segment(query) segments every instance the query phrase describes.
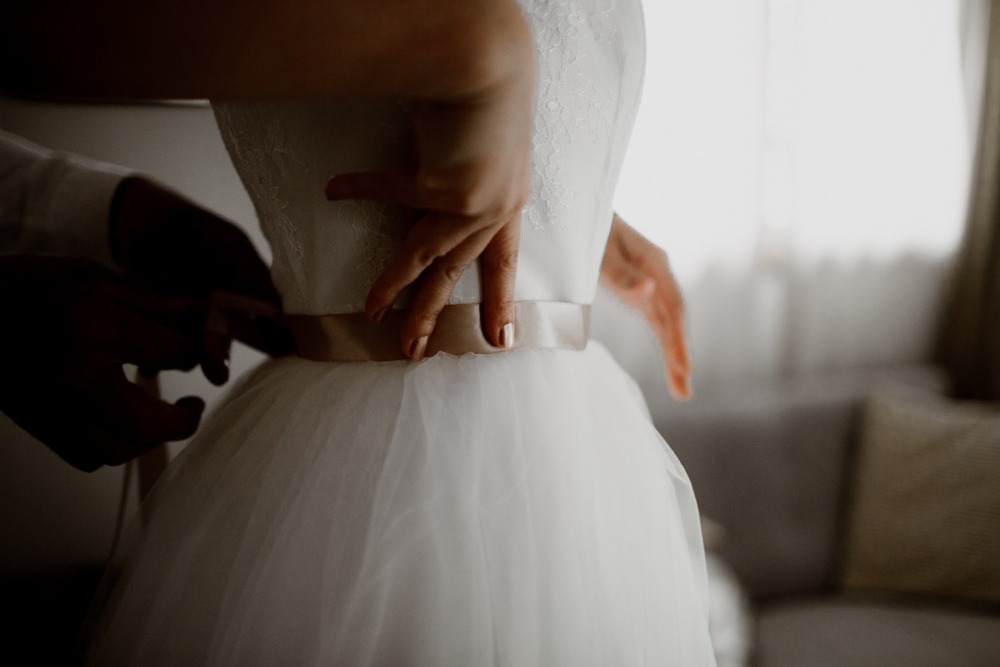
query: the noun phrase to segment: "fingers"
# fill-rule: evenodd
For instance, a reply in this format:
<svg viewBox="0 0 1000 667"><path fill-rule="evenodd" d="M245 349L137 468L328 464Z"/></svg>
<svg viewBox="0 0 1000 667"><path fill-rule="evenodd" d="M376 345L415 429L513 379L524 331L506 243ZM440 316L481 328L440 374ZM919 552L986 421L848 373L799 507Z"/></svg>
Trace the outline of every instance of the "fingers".
<svg viewBox="0 0 1000 667"><path fill-rule="evenodd" d="M205 313L205 305L196 299L172 296L166 296L160 292L135 283L124 276L109 274L102 277L100 289L103 296L119 307L163 321L192 324L203 320Z"/></svg>
<svg viewBox="0 0 1000 667"><path fill-rule="evenodd" d="M381 274L372 285L366 301L366 315L376 321L380 321L396 301L403 289L418 280L434 263L436 278L429 278L429 289L433 289L443 282L453 287L464 270L483 250L500 228L500 223L476 227L466 217L435 212L430 212L421 217L407 234L403 246L389 261Z"/></svg>
<svg viewBox="0 0 1000 667"><path fill-rule="evenodd" d="M534 89L534 67L528 67L473 98L417 104L413 127L413 161L405 168L377 173L342 174L331 179L326 186L327 197L334 200L355 199L385 201L425 213L408 233L402 249L394 255L371 288L366 301L366 315L380 322L407 286L420 280L411 312L405 320L402 335L403 351L412 358L421 358L437 317L463 272L504 228L511 227L485 258L484 323L486 339L496 345L513 341L512 294L518 227L510 224L527 200L530 188L530 166Z"/></svg>
<svg viewBox="0 0 1000 667"><path fill-rule="evenodd" d="M142 388L128 381L121 367L122 362L137 364L144 373L173 368L190 371L201 360L204 366L211 345L188 333L175 330L132 313L123 313L118 323L117 336L111 342L108 356L94 368L92 383L81 390L89 393L82 398L81 418L91 429L92 446L97 447L102 457L100 463L116 465L139 455L164 442L187 439L196 432L205 404L200 398L186 397L172 405L151 396ZM217 385L228 377L228 369L224 364L220 370L206 367L206 376ZM219 344L228 350L228 338L220 337Z"/></svg>
<svg viewBox="0 0 1000 667"><path fill-rule="evenodd" d="M111 346L126 356L124 360L150 370L178 369L189 370L200 362L206 378L214 384L221 385L228 381L231 340L236 339L273 356L289 354L293 348L291 334L273 319L281 311L271 303L220 290L214 291L207 314L204 305L197 303L193 307L183 306L192 302L180 299L161 300L170 307L152 308L138 300L134 288L129 296L118 301L130 300L151 316L147 317L127 311L116 316L122 320L111 329L114 336Z"/></svg>
<svg viewBox="0 0 1000 667"><path fill-rule="evenodd" d="M218 386L229 378L228 362L231 339L229 332L203 327L206 319L206 302L221 289L264 304L280 312L280 297L271 279L269 270L245 232L213 213L154 183L136 178L126 180L119 186L111 222L111 235L117 258L132 274L133 281L122 278L111 283L112 297L119 305L184 331L202 346L200 361L206 378ZM161 348L160 357L151 352L152 342L129 349L130 355L148 368L190 368L192 364L189 354L180 352L176 342L157 337ZM291 349L290 337L273 324L256 326L251 315L239 330L249 344L271 354L286 353ZM169 298L138 289L133 283L136 276L167 295L184 295L192 299Z"/></svg>
<svg viewBox="0 0 1000 667"><path fill-rule="evenodd" d="M665 361L668 388L672 396L680 400L691 398L691 367L685 328L685 308L680 289L672 273L665 253L626 224L619 216L615 215L601 269L601 278L623 301L640 312L654 330L659 340Z"/></svg>
<svg viewBox="0 0 1000 667"><path fill-rule="evenodd" d="M198 364L203 355L202 343L199 339L200 328L190 331L180 331L144 317L128 311L116 312L116 321L111 321L105 344L109 352L121 363L132 363L144 369L164 370L169 369L190 370Z"/></svg>
<svg viewBox="0 0 1000 667"><path fill-rule="evenodd" d="M201 364L204 375L213 385L220 386L226 383L229 377L229 362L231 339L223 334L206 330L203 340L203 353Z"/></svg>
<svg viewBox="0 0 1000 667"><path fill-rule="evenodd" d="M436 213L427 213L410 230L405 238L403 247L390 258L383 271L370 288L365 307L367 316L378 323L396 301L404 288L415 281L436 260L446 255L465 239L467 233L461 226L461 222L452 216Z"/></svg>
<svg viewBox="0 0 1000 667"><path fill-rule="evenodd" d="M672 277L668 275L657 278L649 277L636 281L631 288L619 291L623 300L641 313L656 333L665 360L668 389L673 397L680 400L688 400L692 393L690 384L691 368L686 335L684 303Z"/></svg>
<svg viewBox="0 0 1000 667"><path fill-rule="evenodd" d="M235 339L272 356L281 356L292 352L294 345L290 332L277 322L281 312L280 306L273 303L226 290L217 289L212 292L205 324L207 358L224 364L228 357L229 341Z"/></svg>
<svg viewBox="0 0 1000 667"><path fill-rule="evenodd" d="M91 423L84 423L75 437L67 437L61 442L49 442L50 446L57 454L71 465L85 472L92 472L105 465L120 465L142 452L131 453L134 449L119 439L110 435L106 430Z"/></svg>
<svg viewBox="0 0 1000 667"><path fill-rule="evenodd" d="M179 402L173 405L162 403L172 413L167 416L168 421L160 421L167 426L158 430L156 426L146 426L134 435L127 433L113 433L97 429L90 432L90 450L101 452L99 459L91 456L83 461L92 471L101 465L120 465L146 453L167 442L187 439L195 433L201 416L201 409L193 405L183 405ZM123 429L115 428L119 432Z"/></svg>
<svg viewBox="0 0 1000 667"><path fill-rule="evenodd" d="M683 302L674 300L662 307L658 315L659 325L656 327L660 334L667 369L668 387L672 396L680 400L689 400L692 394L691 383L691 367L686 336Z"/></svg>
<svg viewBox="0 0 1000 667"><path fill-rule="evenodd" d="M185 397L172 404L152 397L143 389L127 380L121 372L113 377L109 376L104 385L106 391L93 408L96 417L94 435L103 432L106 436L103 442L105 458L102 463L115 465L135 457L164 442L182 440L191 437L197 430L205 405L201 399L194 397Z"/></svg>
<svg viewBox="0 0 1000 667"><path fill-rule="evenodd" d="M153 398L138 386L126 381L125 390L126 394L124 402L129 411L130 418L117 422L110 432L136 444L144 451L163 442L182 440L191 437L197 430L205 405L202 399L191 396L182 398L173 404Z"/></svg>
<svg viewBox="0 0 1000 667"><path fill-rule="evenodd" d="M658 266L659 280L654 282L654 290L661 293L650 295L657 303L658 318L661 322L660 328L663 332L664 357L667 364L668 387L673 397L680 400L688 400L692 397L691 380L691 365L686 332L686 309L680 289L664 255L663 260Z"/></svg>
<svg viewBox="0 0 1000 667"><path fill-rule="evenodd" d="M487 246L480 258L480 264L483 299L482 314L484 335L495 347L508 348L512 347L516 330L514 307L514 295L519 244L520 214L500 230Z"/></svg>
<svg viewBox="0 0 1000 667"><path fill-rule="evenodd" d="M668 386L672 395L679 400L689 400L693 394L691 383L691 367L685 338L682 331L680 336L675 339L675 344L668 355L668 373L669 381Z"/></svg>
<svg viewBox="0 0 1000 667"><path fill-rule="evenodd" d="M154 399L126 379L121 366L131 362L146 370L193 367L201 358L204 308L187 299L165 299L96 265L71 258L10 258L1 263L0 278L11 318L4 332L6 388L0 387L0 406L8 416L74 465L86 471L104 463L119 463L163 441L187 438L196 430L205 404L191 397L172 405Z"/></svg>
<svg viewBox="0 0 1000 667"><path fill-rule="evenodd" d="M412 359L418 360L423 357L427 343L441 310L449 301L455 285L472 262L478 258L481 262L483 299L483 332L487 340L496 347L512 347L515 332L514 313L514 292L520 227L520 213L495 232L492 228L472 234L422 268L422 277L401 334L402 349ZM404 285L411 282L410 277L427 258L420 258L420 251L411 247L408 252L400 256L399 270L391 263L372 289L366 309L379 322ZM441 226L428 228L429 242L422 239L419 224L408 235L416 244L429 243L429 247L447 248L462 231L447 230L435 239L432 232ZM427 215L421 224L428 226L441 216Z"/></svg>
<svg viewBox="0 0 1000 667"><path fill-rule="evenodd" d="M99 381L100 395L78 401L67 419L58 430L42 434L52 449L74 467L87 472L95 470L103 465L120 465L166 442L185 439L192 436L197 429L204 407L203 401L193 397L182 398L173 405L150 397L144 390L129 382L122 375L108 384Z"/></svg>
<svg viewBox="0 0 1000 667"><path fill-rule="evenodd" d="M401 336L402 350L413 360L423 359L429 337L433 331L442 308L448 303L455 285L468 267L482 252L490 240L488 232L480 232L461 243L451 251L435 260L423 275L408 314L404 321Z"/></svg>

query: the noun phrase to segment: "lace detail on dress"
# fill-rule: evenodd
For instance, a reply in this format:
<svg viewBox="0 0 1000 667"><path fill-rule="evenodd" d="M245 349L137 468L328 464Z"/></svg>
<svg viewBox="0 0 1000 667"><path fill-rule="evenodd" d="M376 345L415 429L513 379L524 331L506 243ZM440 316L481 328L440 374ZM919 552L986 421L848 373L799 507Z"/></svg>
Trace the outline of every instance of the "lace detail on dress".
<svg viewBox="0 0 1000 667"><path fill-rule="evenodd" d="M401 246L402 238L401 213L399 207L376 201L341 202L343 208L337 215L351 222L353 242L359 259L358 271L369 286L382 272L393 253ZM410 128L407 123L387 120L380 124L380 135L391 145L397 147L410 142ZM408 102L399 101L393 105L397 118L409 118L412 105ZM355 308L364 309L363 299Z"/></svg>
<svg viewBox="0 0 1000 667"><path fill-rule="evenodd" d="M341 202L344 209L340 214L347 220L351 220L353 240L359 260L358 269L360 274L364 279L364 285L370 285L381 273L392 255L399 245L398 232L398 211L384 202L365 201ZM359 311L365 309L363 300L352 305Z"/></svg>
<svg viewBox="0 0 1000 667"><path fill-rule="evenodd" d="M249 106L217 105L215 109L221 121L220 125L227 134L237 163L242 165L250 172L243 180L255 204L262 209L258 211L261 225L272 239L280 240L291 258L301 259L304 255L296 223L288 213L289 202L280 196L280 185L278 177L284 178L288 176L289 168L293 163L305 173L310 171L305 160L285 145L285 132L278 119L261 114L260 110Z"/></svg>
<svg viewBox="0 0 1000 667"><path fill-rule="evenodd" d="M585 7L575 0L522 0L521 4L532 25L536 43L548 46L537 53L538 67L538 112L535 117L534 162L532 192L523 218L535 228L568 227L571 217L565 214L572 199L580 193L565 184L573 180L565 178L563 171L567 161L566 150L583 132L595 140L608 140L613 128L617 101L607 88L599 86L592 71L581 62L581 44L585 39L607 44L614 39L617 28L614 19L614 0L598 0Z"/></svg>

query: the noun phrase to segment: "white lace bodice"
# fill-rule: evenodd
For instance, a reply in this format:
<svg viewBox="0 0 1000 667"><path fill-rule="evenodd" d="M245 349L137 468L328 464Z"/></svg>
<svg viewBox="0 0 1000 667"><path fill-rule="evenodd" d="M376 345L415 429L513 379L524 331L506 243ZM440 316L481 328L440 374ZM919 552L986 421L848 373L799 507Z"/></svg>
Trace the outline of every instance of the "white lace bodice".
<svg viewBox="0 0 1000 667"><path fill-rule="evenodd" d="M533 163L532 194L524 212L516 291L518 300L549 300L589 303L593 296L612 215L611 200L640 95L644 50L644 36L640 0L520 0L535 36L538 71ZM406 101L338 99L326 101L220 104L214 105L222 135L235 165L253 201L273 254L272 274L288 313L318 314L362 311L367 290L403 236L399 208L379 202L328 202L323 194L327 179L337 173L386 169L400 164L406 159L409 112ZM451 303L472 303L480 301L478 271L471 266L455 289Z"/></svg>

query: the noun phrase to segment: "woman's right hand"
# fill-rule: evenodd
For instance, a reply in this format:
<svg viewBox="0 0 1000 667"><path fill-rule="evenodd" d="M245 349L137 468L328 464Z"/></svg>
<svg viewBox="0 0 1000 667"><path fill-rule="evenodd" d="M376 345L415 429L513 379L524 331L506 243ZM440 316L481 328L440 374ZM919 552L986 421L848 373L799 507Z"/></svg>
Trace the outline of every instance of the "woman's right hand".
<svg viewBox="0 0 1000 667"><path fill-rule="evenodd" d="M417 212L417 218L400 249L391 259L370 290L365 308L368 316L378 322L393 305L405 287L416 282L417 290L402 330L402 351L415 360L422 358L441 309L446 305L457 281L472 262L480 260L483 307L482 325L486 339L499 348L513 344L514 328L513 297L521 211L529 195L531 143L534 108L534 55L530 32L522 15L519 22L509 23L501 52L486 53L481 84L468 93L451 98L420 101L414 119L416 157L412 168L381 173L343 174L332 178L326 187L329 199L375 199L401 204Z"/></svg>

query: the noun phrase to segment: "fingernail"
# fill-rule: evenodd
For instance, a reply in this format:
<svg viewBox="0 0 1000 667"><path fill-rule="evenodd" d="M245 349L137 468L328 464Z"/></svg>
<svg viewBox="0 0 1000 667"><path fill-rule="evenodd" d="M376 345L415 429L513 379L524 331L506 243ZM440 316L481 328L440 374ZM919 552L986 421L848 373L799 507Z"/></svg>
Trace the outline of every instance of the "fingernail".
<svg viewBox="0 0 1000 667"><path fill-rule="evenodd" d="M514 343L514 324L511 322L506 324L501 328L499 338L501 347L507 349L512 348Z"/></svg>
<svg viewBox="0 0 1000 667"><path fill-rule="evenodd" d="M388 308L384 308L379 310L374 314L372 318L374 322L378 323L382 323L386 316L388 312Z"/></svg>
<svg viewBox="0 0 1000 667"><path fill-rule="evenodd" d="M410 347L409 354L410 358L415 361L420 361L424 356L428 341L428 336L422 336L413 341Z"/></svg>

